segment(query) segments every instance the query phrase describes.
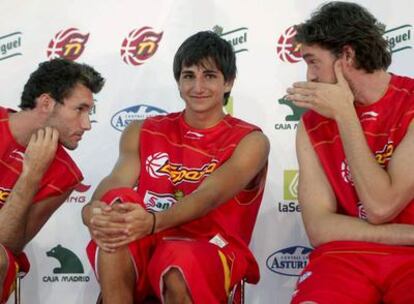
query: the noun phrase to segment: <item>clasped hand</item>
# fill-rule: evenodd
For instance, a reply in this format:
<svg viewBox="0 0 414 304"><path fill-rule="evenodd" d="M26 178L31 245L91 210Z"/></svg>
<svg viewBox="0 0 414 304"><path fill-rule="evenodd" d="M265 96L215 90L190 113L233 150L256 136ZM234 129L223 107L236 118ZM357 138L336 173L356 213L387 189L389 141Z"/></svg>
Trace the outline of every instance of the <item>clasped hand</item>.
<svg viewBox="0 0 414 304"><path fill-rule="evenodd" d="M143 237L147 236L151 232L153 217L143 207L136 203L116 203L110 206L100 201L95 201L91 204L92 216L90 222L89 229L92 237L99 247L107 252L113 252L117 249Z"/></svg>

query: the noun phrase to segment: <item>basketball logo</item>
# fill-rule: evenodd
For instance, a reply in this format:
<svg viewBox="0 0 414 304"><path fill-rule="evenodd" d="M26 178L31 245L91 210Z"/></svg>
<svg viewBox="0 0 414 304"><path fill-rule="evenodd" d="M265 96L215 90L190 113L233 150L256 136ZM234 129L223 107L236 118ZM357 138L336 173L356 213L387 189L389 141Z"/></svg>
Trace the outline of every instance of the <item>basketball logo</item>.
<svg viewBox="0 0 414 304"><path fill-rule="evenodd" d="M159 33L153 32L151 27L144 27L140 29L135 29L131 31L127 37L123 40L121 48L121 57L125 63L133 65L141 65L147 60L154 55L158 48L163 32Z"/></svg>
<svg viewBox="0 0 414 304"><path fill-rule="evenodd" d="M301 54L299 49L295 48L294 41L294 36L296 35L296 31L294 27L295 26L291 26L279 37L277 45L277 54L280 59L285 62L295 63L301 61Z"/></svg>
<svg viewBox="0 0 414 304"><path fill-rule="evenodd" d="M168 154L164 152L158 152L152 155L149 155L146 161L146 169L150 176L156 178L166 175L157 171L166 164L169 160Z"/></svg>
<svg viewBox="0 0 414 304"><path fill-rule="evenodd" d="M70 28L68 29L59 31L50 42L48 46L47 53L47 57L50 59L58 58L62 58L73 61L79 58L85 49L85 45L89 38L89 34L83 34L76 28Z"/></svg>

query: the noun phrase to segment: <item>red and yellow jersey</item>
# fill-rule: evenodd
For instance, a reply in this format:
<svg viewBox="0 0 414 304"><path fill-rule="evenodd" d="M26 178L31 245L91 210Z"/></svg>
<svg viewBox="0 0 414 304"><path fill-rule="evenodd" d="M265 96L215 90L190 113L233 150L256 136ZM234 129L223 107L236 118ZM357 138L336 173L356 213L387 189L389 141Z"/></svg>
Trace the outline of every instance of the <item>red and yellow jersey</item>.
<svg viewBox="0 0 414 304"><path fill-rule="evenodd" d="M166 209L179 202L181 198L195 191L205 179L230 158L239 142L250 132L260 130L259 128L229 115L225 116L216 126L206 129L194 129L185 122L183 112L148 118L142 125L140 136L140 148L141 170L138 186L138 192L143 198L148 210L158 212ZM265 179L265 174L261 174L257 188L242 191L231 199L225 202L205 216L176 228L164 232L169 235L210 239L218 234L228 241L236 243L246 251L251 238L263 194Z"/></svg>
<svg viewBox="0 0 414 304"><path fill-rule="evenodd" d="M367 106L356 106L356 111L368 144L378 163L386 170L393 153L405 135L414 115L414 79L393 75L385 95L379 101ZM339 212L344 214L366 218L364 209L357 195L341 141L336 122L320 115L313 111L308 111L303 117L303 122L312 144L318 156L327 177L335 193ZM414 199L394 220L394 222L414 224Z"/></svg>
<svg viewBox="0 0 414 304"><path fill-rule="evenodd" d="M21 173L22 169L25 148L16 142L11 133L9 126L9 110L0 107L0 136L1 140L0 151L0 209L6 201L6 200L14 185ZM46 173L41 181L39 189L33 201L35 203L50 197L60 195L79 184L83 177L79 169L71 158L61 145L59 145L55 157Z"/></svg>

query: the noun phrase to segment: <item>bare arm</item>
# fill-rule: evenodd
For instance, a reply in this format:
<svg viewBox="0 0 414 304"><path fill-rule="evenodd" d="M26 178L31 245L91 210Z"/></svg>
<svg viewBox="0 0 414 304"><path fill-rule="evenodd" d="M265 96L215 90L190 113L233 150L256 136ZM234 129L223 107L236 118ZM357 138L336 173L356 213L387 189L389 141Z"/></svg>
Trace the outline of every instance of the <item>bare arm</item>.
<svg viewBox="0 0 414 304"><path fill-rule="evenodd" d="M264 168L267 161L269 150L269 143L267 137L261 132L257 131L249 134L239 143L232 156L220 167L216 170L207 178L203 182L192 194L188 195L178 204L162 212L156 214L157 218L156 232L169 228L174 227L201 217L236 195L248 185Z"/></svg>
<svg viewBox="0 0 414 304"><path fill-rule="evenodd" d="M351 172L354 184L360 199L366 211L368 219L371 223L377 224L389 222L397 216L408 204L414 197L414 165L411 159L414 154L414 129L413 124L411 124L404 138L394 152L388 166L387 170L381 167L370 150L365 139L361 126L355 115L344 113L344 115L338 117L337 122L346 155Z"/></svg>
<svg viewBox="0 0 414 304"><path fill-rule="evenodd" d="M296 83L293 88L288 89L288 98L294 101L296 105L311 109L326 117L333 119L337 122L346 157L348 162L358 196L365 209L369 222L376 224L389 222L401 212L414 197L414 165L410 159L414 152L414 135L413 126L410 127L406 136L394 153L387 170L383 169L376 160L367 143L353 104L354 97L342 72L339 59L335 64L336 84L318 83Z"/></svg>
<svg viewBox="0 0 414 304"><path fill-rule="evenodd" d="M141 122L135 121L130 124L124 131L121 137L119 151L119 157L113 169L109 175L102 180L95 191L91 200L82 210L82 218L84 223L88 228L93 239L97 242L98 246L107 251L111 251L108 245L121 240L125 239L125 222L122 216L116 211L99 200L108 190L120 187L131 187L135 186L139 176L140 170L139 145L139 135L141 126Z"/></svg>
<svg viewBox="0 0 414 304"><path fill-rule="evenodd" d="M269 151L269 143L267 137L262 133L257 131L249 134L240 142L230 158L207 178L202 183L194 192L184 197L181 201L165 211L155 213L156 220L155 233L169 228L174 227L201 217L228 200L242 190L251 185L251 183L264 169L266 164ZM109 246L115 248L125 245L134 240L144 237L150 233L153 223L153 216L141 208L134 210L134 205L130 204L122 204L118 206L129 213L125 218L127 225L127 238L114 243Z"/></svg>
<svg viewBox="0 0 414 304"><path fill-rule="evenodd" d="M354 217L338 214L335 196L304 128L301 123L298 128L297 137L297 152L299 164L299 200L302 210L302 216L307 233L310 241L313 246L318 246L329 241L344 240L363 241L376 242L385 244L404 245L414 245L414 228L412 225L396 224L385 224L375 225Z"/></svg>
<svg viewBox="0 0 414 304"><path fill-rule="evenodd" d="M13 252L20 252L26 244L28 238L26 234L27 230L27 226L33 199L38 190L41 179L48 168L56 153L58 138L58 131L48 127L44 129L40 129L32 136L26 149L25 156L23 162L23 169L3 207L0 211L0 243L6 246Z"/></svg>

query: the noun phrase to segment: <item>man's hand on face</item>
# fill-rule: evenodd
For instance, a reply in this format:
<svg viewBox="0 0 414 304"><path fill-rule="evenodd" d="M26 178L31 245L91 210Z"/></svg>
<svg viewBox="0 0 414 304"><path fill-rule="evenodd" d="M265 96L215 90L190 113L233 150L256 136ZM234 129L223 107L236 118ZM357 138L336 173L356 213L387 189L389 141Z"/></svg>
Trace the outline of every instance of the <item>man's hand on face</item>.
<svg viewBox="0 0 414 304"><path fill-rule="evenodd" d="M332 119L338 119L338 116L349 111L354 111L354 96L347 81L344 76L342 70L341 61L337 60L334 64L334 70L337 81L335 84L312 82L295 82L292 87L288 88L286 98L292 101L296 106L313 110L323 116Z"/></svg>
<svg viewBox="0 0 414 304"><path fill-rule="evenodd" d="M59 134L57 130L50 127L45 127L47 128L42 128L33 133L30 139L27 147L25 153L23 164L23 174L29 174L31 178L40 181L46 171L53 160L55 156L58 144Z"/></svg>

